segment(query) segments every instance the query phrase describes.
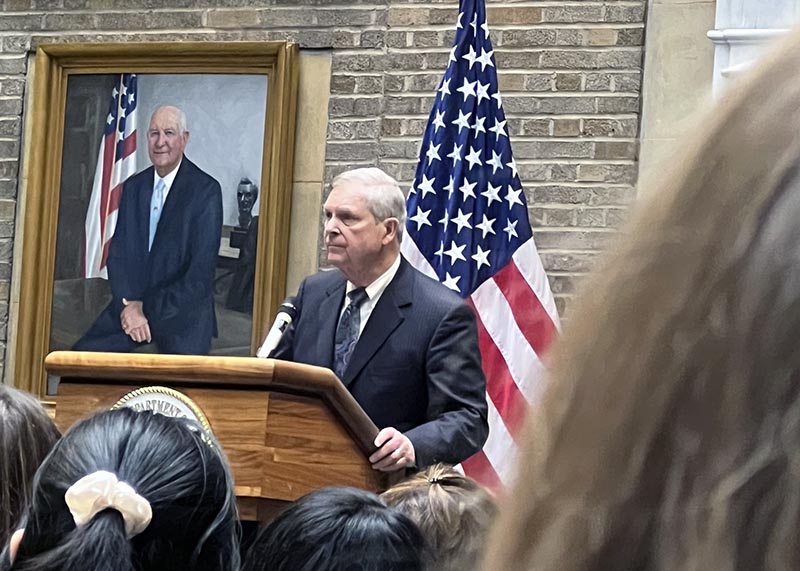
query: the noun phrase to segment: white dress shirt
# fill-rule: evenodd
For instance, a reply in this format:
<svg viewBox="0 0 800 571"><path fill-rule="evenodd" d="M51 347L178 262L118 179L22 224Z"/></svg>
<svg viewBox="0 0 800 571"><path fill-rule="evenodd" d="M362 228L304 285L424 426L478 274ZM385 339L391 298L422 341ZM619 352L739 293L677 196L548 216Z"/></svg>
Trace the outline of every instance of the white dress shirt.
<svg viewBox="0 0 800 571"><path fill-rule="evenodd" d="M165 187L163 195L162 208L166 201L169 192L174 181L180 166L182 159L181 160L176 167L164 177L160 177L154 168L154 177L153 188L155 188L159 180L163 180L165 184Z"/></svg>
<svg viewBox="0 0 800 571"><path fill-rule="evenodd" d="M360 306L360 314L359 337L363 331L366 324L378 301L383 293L398 271L401 259L399 254L390 267L380 276L365 288L367 298ZM357 288L353 283L348 280L346 286L347 300L340 313L340 318L350 301L349 293Z"/></svg>

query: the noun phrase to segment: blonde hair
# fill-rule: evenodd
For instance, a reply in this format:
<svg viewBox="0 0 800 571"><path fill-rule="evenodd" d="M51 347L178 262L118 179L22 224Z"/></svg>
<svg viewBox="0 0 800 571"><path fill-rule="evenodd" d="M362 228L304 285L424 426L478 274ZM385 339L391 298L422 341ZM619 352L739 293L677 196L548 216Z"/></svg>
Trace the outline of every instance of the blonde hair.
<svg viewBox="0 0 800 571"><path fill-rule="evenodd" d="M489 527L496 513L496 505L490 494L473 480L455 471L450 465L438 464L417 473L383 493L382 497L387 504L394 507L406 515L420 527L431 548L433 561L430 568L439 571L468 571L476 568L481 559Z"/></svg>
<svg viewBox="0 0 800 571"><path fill-rule="evenodd" d="M523 570L772 569L800 568L800 245L800 80L800 36L795 35L717 109L685 156L666 177L652 200L643 202L620 244L589 283L554 354L552 384L542 407L536 410L521 462L521 478L492 537L485 569Z"/></svg>

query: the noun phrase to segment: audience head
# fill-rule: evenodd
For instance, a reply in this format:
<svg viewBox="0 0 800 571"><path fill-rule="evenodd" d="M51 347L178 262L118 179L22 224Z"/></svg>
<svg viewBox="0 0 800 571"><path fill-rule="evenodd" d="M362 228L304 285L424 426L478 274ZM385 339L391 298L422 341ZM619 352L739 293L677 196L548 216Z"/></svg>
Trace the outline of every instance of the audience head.
<svg viewBox="0 0 800 571"><path fill-rule="evenodd" d="M358 286L366 286L383 273L394 261L399 253L400 244L405 218L405 198L396 180L377 167L349 170L334 178L331 191L324 205L325 220L324 233L328 261L342 271L346 277Z"/></svg>
<svg viewBox="0 0 800 571"><path fill-rule="evenodd" d="M496 505L491 495L474 481L443 464L437 464L417 473L383 493L381 497L389 505L410 517L420 528L431 549L431 568L440 571L466 571L476 568L480 562L487 534L496 512Z"/></svg>
<svg viewBox="0 0 800 571"><path fill-rule="evenodd" d="M800 37L795 36L781 53L770 58L714 111L713 120L696 130L700 135L655 189L647 189L632 224L599 273L587 283L552 362L553 379L543 405L532 413L532 432L520 466L521 478L491 539L486 568L510 570L800 569L800 288L800 102Z"/></svg>
<svg viewBox="0 0 800 571"><path fill-rule="evenodd" d="M238 570L238 527L231 475L220 449L201 429L181 419L123 408L100 413L73 426L55 446L36 474L31 505L26 518L24 535L11 569L40 571L77 569L146 571L183 569L204 570ZM116 507L103 509L108 500Z"/></svg>
<svg viewBox="0 0 800 571"><path fill-rule="evenodd" d="M58 430L41 405L33 396L4 385L0 384L0 549L6 544L30 498L32 483L35 472L60 436Z"/></svg>
<svg viewBox="0 0 800 571"><path fill-rule="evenodd" d="M426 543L419 529L408 517L389 507L374 494L351 488L332 487L320 489L301 498L289 507L261 532L249 552L244 569L250 571L415 571L424 569L427 554Z"/></svg>

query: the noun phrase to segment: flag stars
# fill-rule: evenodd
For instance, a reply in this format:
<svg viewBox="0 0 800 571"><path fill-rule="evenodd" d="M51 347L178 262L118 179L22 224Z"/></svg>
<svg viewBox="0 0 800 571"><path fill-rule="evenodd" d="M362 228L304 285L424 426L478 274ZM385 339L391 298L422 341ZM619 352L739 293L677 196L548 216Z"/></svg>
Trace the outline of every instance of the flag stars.
<svg viewBox="0 0 800 571"><path fill-rule="evenodd" d="M457 62L456 52L458 47L456 44L451 50L449 58L448 64L451 62Z"/></svg>
<svg viewBox="0 0 800 571"><path fill-rule="evenodd" d="M492 149L492 158L487 161L487 165L492 165L493 169L492 172L493 176L498 169L503 169L504 167L502 161L502 157L500 154L496 153L494 149Z"/></svg>
<svg viewBox="0 0 800 571"><path fill-rule="evenodd" d="M488 39L490 35L490 31L488 25L486 21L484 21L480 26L483 30L486 38Z"/></svg>
<svg viewBox="0 0 800 571"><path fill-rule="evenodd" d="M473 46L469 46L469 52L461 57L469 62L469 69L471 69L476 61L478 57L476 52Z"/></svg>
<svg viewBox="0 0 800 571"><path fill-rule="evenodd" d="M107 124L110 125L113 123L114 117L112 114L109 114L107 118Z"/></svg>
<svg viewBox="0 0 800 571"><path fill-rule="evenodd" d="M477 92L476 90L477 102L479 105L482 99L490 99L488 92L490 85L489 83L483 84L479 82L477 84Z"/></svg>
<svg viewBox="0 0 800 571"><path fill-rule="evenodd" d="M431 211L431 210L424 211L417 205L417 211L415 215L409 218L411 221L416 223L418 232L424 225L432 226L431 222L427 219Z"/></svg>
<svg viewBox="0 0 800 571"><path fill-rule="evenodd" d="M488 182L488 186L487 190L481 193L481 196L486 197L488 202L487 206L491 207L493 201L502 202L499 196L499 192L502 186L499 185L495 187L491 182Z"/></svg>
<svg viewBox="0 0 800 571"><path fill-rule="evenodd" d="M421 190L423 194L422 195L423 200L427 194L430 193L435 195L435 191L433 188L433 184L435 177L428 179L423 173L423 179L421 183L417 186L417 190Z"/></svg>
<svg viewBox="0 0 800 571"><path fill-rule="evenodd" d="M523 205L523 201L519 198L522 192L522 188L518 189L512 189L511 185L508 185L508 191L506 197L509 207L508 205L510 211L513 208L515 204Z"/></svg>
<svg viewBox="0 0 800 571"><path fill-rule="evenodd" d="M433 120L432 123L435 127L434 134L436 134L440 128L445 128L445 124L444 119L445 111L440 111L442 112L437 111Z"/></svg>
<svg viewBox="0 0 800 571"><path fill-rule="evenodd" d="M488 234L496 234L493 228L493 225L497 218L489 219L484 213L482 223L476 224L476 228L480 229L482 232L482 238L485 239Z"/></svg>
<svg viewBox="0 0 800 571"><path fill-rule="evenodd" d="M452 152L447 155L447 157L452 159L453 163L453 167L457 163L462 160L461 156L463 145L458 145L454 143ZM459 129L459 133L460 131L462 129Z"/></svg>
<svg viewBox="0 0 800 571"><path fill-rule="evenodd" d="M490 50L488 53L483 47L481 50L481 54L475 61L481 64L482 68L481 69L482 72L485 71L486 66L495 67L492 60L493 50Z"/></svg>
<svg viewBox="0 0 800 571"><path fill-rule="evenodd" d="M452 222L458 226L457 233L459 233L465 228L471 229L472 227L469 221L472 213L464 213L459 207L458 216L452 219Z"/></svg>
<svg viewBox="0 0 800 571"><path fill-rule="evenodd" d="M477 80L473 82L469 82L466 76L463 81L463 85L456 90L462 93L464 98L464 103L471 96L475 97L476 93L476 85L478 82Z"/></svg>
<svg viewBox="0 0 800 571"><path fill-rule="evenodd" d="M477 185L477 181L470 183L465 177L464 181L459 189L463 196L464 203L469 197L476 198L474 191L475 186Z"/></svg>
<svg viewBox="0 0 800 571"><path fill-rule="evenodd" d="M448 193L448 199L452 196L452 192L453 194L455 188L454 185L454 178L451 174L449 181L449 182L444 188Z"/></svg>
<svg viewBox="0 0 800 571"><path fill-rule="evenodd" d="M477 25L478 27L477 20L478 17L477 12L474 15L473 19L470 24L470 27L474 28L473 29L473 33L477 34Z"/></svg>
<svg viewBox="0 0 800 571"><path fill-rule="evenodd" d="M463 28L462 20L463 18L464 13L463 12L459 12L457 22L456 28L459 29Z"/></svg>
<svg viewBox="0 0 800 571"><path fill-rule="evenodd" d="M490 266L490 264L488 260L488 256L491 252L491 250L483 250L481 246L477 244L477 252L470 257L477 263L477 269L479 270L483 265Z"/></svg>
<svg viewBox="0 0 800 571"><path fill-rule="evenodd" d="M442 224L443 228L442 232L446 234L449 222L449 212L445 209L443 217L437 223ZM442 247L443 249L443 245L442 243Z"/></svg>
<svg viewBox="0 0 800 571"><path fill-rule="evenodd" d="M512 178L516 177L518 173L516 163L514 158L512 157L511 161L505 165L510 167L512 171Z"/></svg>
<svg viewBox="0 0 800 571"><path fill-rule="evenodd" d="M471 170L476 164L481 167L482 163L480 157L480 149L475 148L473 147L464 159L470 163L469 169Z"/></svg>
<svg viewBox="0 0 800 571"><path fill-rule="evenodd" d="M493 132L498 140L503 136L508 137L506 130L506 126L507 120L499 121L495 120L495 124L491 127L489 129L490 132Z"/></svg>
<svg viewBox="0 0 800 571"><path fill-rule="evenodd" d="M486 134L486 130L484 124L486 120L486 117L476 117L475 122L469 127L475 131L475 135L482 132Z"/></svg>
<svg viewBox="0 0 800 571"><path fill-rule="evenodd" d="M442 82L442 83L438 91L441 95L443 100L446 95L450 95L451 93L450 89L449 88L450 78L445 78ZM453 49L455 50L455 46Z"/></svg>
<svg viewBox="0 0 800 571"><path fill-rule="evenodd" d="M128 97L128 100L129 106L132 106L135 100L135 95L134 93L130 93Z"/></svg>
<svg viewBox="0 0 800 571"><path fill-rule="evenodd" d="M457 275L452 277L449 272L446 272L446 278L442 283L447 287L452 290L460 294L460 289L458 285L458 281L460 280L461 276Z"/></svg>
<svg viewBox="0 0 800 571"><path fill-rule="evenodd" d="M450 265L452 266L457 260L466 261L463 251L466 246L466 244L458 246L455 241L451 241L450 248L443 253L450 257Z"/></svg>
<svg viewBox="0 0 800 571"><path fill-rule="evenodd" d="M433 254L439 258L440 265L441 263L443 258L444 250L444 245L441 241L438 250Z"/></svg>
<svg viewBox="0 0 800 571"><path fill-rule="evenodd" d="M469 128L469 123L468 121L472 114L471 112L464 114L460 109L458 118L452 121L451 123L459 126L458 134L460 134L463 128Z"/></svg>
<svg viewBox="0 0 800 571"><path fill-rule="evenodd" d="M514 220L508 219L506 226L504 230L508 235L508 241L510 242L513 237L519 237L516 230L516 226L519 220Z"/></svg>
<svg viewBox="0 0 800 571"><path fill-rule="evenodd" d="M429 142L429 147L426 153L428 159L428 163L429 167L434 160L441 160L439 153L439 149L441 146L441 144L435 145L431 142Z"/></svg>
<svg viewBox="0 0 800 571"><path fill-rule="evenodd" d="M502 109L502 99L499 92L494 92L491 97L497 101L497 105L498 109Z"/></svg>

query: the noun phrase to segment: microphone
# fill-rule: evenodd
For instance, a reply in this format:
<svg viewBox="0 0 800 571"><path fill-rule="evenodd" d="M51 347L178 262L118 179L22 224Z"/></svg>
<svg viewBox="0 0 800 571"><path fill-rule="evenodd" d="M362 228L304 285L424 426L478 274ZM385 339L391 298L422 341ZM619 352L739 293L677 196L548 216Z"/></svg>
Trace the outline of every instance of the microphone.
<svg viewBox="0 0 800 571"><path fill-rule="evenodd" d="M274 322L261 346L258 350L256 356L259 358L268 358L269 354L276 348L281 338L288 327L297 316L297 309L295 305L296 301L294 297L289 297L280 306Z"/></svg>

